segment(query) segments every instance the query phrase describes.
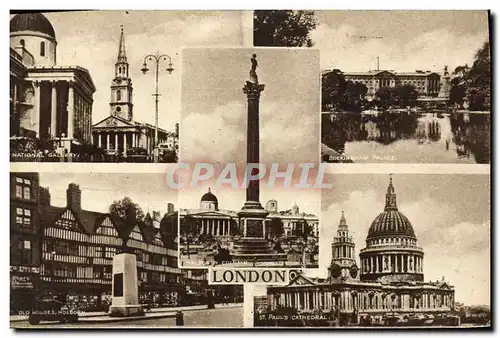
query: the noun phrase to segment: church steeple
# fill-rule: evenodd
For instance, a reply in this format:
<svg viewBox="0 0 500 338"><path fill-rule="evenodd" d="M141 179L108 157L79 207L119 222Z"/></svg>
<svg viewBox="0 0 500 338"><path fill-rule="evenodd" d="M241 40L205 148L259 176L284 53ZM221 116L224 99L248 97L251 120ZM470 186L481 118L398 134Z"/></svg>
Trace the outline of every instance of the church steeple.
<svg viewBox="0 0 500 338"><path fill-rule="evenodd" d="M110 113L111 115L119 117L128 121L133 121L132 86L132 82L129 76L129 66L126 55L125 42L123 26L121 26L117 60L115 64L115 75L111 85L111 90Z"/></svg>
<svg viewBox="0 0 500 338"><path fill-rule="evenodd" d="M355 245L353 239L349 235L347 223L344 212L343 210L338 227L337 234L333 239L333 242L331 246L332 250L332 258L329 270L330 270L330 280L341 278L350 278L357 279L357 270L355 254Z"/></svg>
<svg viewBox="0 0 500 338"><path fill-rule="evenodd" d="M126 63L127 61L125 47L125 42L123 28L123 24L121 27L121 33L119 45L119 50L117 59L118 63Z"/></svg>
<svg viewBox="0 0 500 338"><path fill-rule="evenodd" d="M387 190L386 197L385 211L396 211L398 210L397 205L397 203L395 191L392 180L392 176L391 174L389 185Z"/></svg>

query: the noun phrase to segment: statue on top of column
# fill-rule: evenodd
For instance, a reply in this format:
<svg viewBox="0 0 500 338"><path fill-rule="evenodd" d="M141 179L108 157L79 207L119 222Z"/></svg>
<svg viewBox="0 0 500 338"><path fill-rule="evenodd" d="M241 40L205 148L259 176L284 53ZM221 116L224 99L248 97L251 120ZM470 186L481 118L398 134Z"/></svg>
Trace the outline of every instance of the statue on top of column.
<svg viewBox="0 0 500 338"><path fill-rule="evenodd" d="M249 82L253 83L258 84L258 77L256 71L257 65L258 67L257 58L256 60L257 55L255 54L253 54L251 60L251 65L252 63L251 69L249 73L250 77L249 78Z"/></svg>

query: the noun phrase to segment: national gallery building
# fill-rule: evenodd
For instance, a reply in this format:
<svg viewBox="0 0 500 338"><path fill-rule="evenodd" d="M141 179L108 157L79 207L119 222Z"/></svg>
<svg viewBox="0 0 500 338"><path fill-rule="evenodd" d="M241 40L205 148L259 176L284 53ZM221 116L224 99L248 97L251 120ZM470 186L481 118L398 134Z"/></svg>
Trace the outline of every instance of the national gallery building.
<svg viewBox="0 0 500 338"><path fill-rule="evenodd" d="M271 286L267 288L267 300L271 311L281 308L295 308L300 313L310 313L319 309L324 313L330 314L344 325L362 322L367 323L385 325L401 321L416 320L433 322L445 317L452 312L454 307L454 288L444 280L433 282L424 282L423 263L424 251L418 244L412 225L406 216L398 210L395 191L391 180L387 189L385 210L377 216L370 226L366 240L366 247L362 249L359 256L361 264L358 269L356 261L354 240L350 236L346 219L343 213L332 244L332 259L327 279L310 278L299 274L286 286Z"/></svg>
<svg viewBox="0 0 500 338"><path fill-rule="evenodd" d="M182 225L187 218L194 219L199 226L199 231L198 235L211 235L217 237L228 237L236 235L237 229L234 229L238 223L238 218L237 211L219 209L218 198L210 190L201 197L199 209L180 209L180 220ZM283 225L283 238L290 237L296 230L300 222L306 222L312 229L311 234L315 237L319 237L319 220L316 215L300 212L298 207L295 203L290 210L278 211L278 202L275 200L269 200L266 204L266 211L269 213L267 217L266 222L270 223L274 219L279 219Z"/></svg>

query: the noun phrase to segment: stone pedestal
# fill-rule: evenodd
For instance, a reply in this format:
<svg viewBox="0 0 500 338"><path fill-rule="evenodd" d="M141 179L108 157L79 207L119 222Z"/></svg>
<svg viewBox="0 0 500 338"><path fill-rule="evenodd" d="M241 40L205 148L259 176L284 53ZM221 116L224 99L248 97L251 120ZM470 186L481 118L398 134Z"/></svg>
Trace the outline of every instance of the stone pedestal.
<svg viewBox="0 0 500 338"><path fill-rule="evenodd" d="M144 315L138 300L138 284L136 259L135 255L128 253L123 253L114 256L113 261L112 299L112 304L109 309L109 315L113 317L122 317Z"/></svg>

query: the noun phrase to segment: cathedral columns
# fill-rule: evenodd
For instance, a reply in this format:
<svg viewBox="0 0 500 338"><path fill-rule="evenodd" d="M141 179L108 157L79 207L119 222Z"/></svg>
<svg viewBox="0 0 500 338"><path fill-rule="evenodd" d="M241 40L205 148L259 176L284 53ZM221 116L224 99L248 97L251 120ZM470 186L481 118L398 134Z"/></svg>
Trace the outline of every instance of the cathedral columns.
<svg viewBox="0 0 500 338"><path fill-rule="evenodd" d="M106 149L110 149L110 134L108 133L106 134L107 140L106 145Z"/></svg>
<svg viewBox="0 0 500 338"><path fill-rule="evenodd" d="M126 157L127 147L127 135L126 131L123 135L123 140L124 148L123 146L124 150L124 154Z"/></svg>
<svg viewBox="0 0 500 338"><path fill-rule="evenodd" d="M118 133L115 132L115 146L114 144L115 148L115 151L118 151Z"/></svg>
<svg viewBox="0 0 500 338"><path fill-rule="evenodd" d="M136 147L136 143L135 132L133 132L132 135L132 147Z"/></svg>
<svg viewBox="0 0 500 338"><path fill-rule="evenodd" d="M103 137L102 133L98 132L97 134L98 142L98 147L101 148L102 146L102 135Z"/></svg>
<svg viewBox="0 0 500 338"><path fill-rule="evenodd" d="M57 121L57 86L56 88L57 82L52 80L51 85L51 119L50 130L50 134L54 139L57 135L56 123Z"/></svg>

